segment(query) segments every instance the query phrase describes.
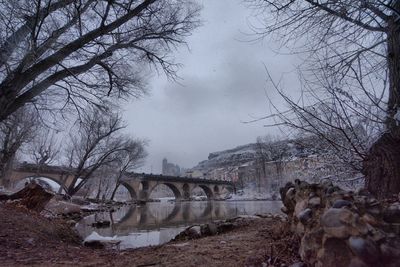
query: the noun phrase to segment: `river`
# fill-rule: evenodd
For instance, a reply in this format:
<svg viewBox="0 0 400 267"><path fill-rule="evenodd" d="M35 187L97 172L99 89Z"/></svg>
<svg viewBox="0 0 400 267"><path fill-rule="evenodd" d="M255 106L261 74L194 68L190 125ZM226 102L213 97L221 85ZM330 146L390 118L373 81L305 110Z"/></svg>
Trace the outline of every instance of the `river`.
<svg viewBox="0 0 400 267"><path fill-rule="evenodd" d="M86 237L95 231L101 236L112 237L121 241L120 246L121 249L134 248L146 246L163 244L169 241L188 226L210 222L216 220L223 220L235 217L241 215L250 215L270 213L279 213L282 205L280 201L203 201L181 202L174 202L163 200L160 202L151 202L140 206L136 205L124 206L113 212L104 212L93 214L82 219L76 226L76 228L82 237ZM92 227L92 223L100 220L106 220L111 222L110 226L103 228L96 228Z"/></svg>

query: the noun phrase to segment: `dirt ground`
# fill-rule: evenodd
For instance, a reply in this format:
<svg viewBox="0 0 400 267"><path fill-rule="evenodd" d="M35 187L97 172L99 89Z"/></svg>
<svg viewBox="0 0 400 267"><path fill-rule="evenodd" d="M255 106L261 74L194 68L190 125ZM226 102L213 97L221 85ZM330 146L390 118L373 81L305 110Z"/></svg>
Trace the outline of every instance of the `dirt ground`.
<svg viewBox="0 0 400 267"><path fill-rule="evenodd" d="M78 237L63 221L47 219L34 212L6 204L0 203L0 266L24 266L28 265L41 266L157 266L287 266L300 260L298 254L299 241L288 230L287 225L278 218L246 218L241 220L233 230L221 234L188 241L174 241L160 246L150 247L121 251L115 250L93 249L82 246Z"/></svg>

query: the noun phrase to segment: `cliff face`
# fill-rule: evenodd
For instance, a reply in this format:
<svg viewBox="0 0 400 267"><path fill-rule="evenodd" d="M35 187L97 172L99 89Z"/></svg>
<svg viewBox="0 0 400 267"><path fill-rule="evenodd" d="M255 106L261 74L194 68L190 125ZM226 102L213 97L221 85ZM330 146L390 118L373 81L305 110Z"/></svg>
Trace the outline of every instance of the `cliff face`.
<svg viewBox="0 0 400 267"><path fill-rule="evenodd" d="M235 148L227 150L216 152L210 153L207 160L202 161L198 163L199 164L192 169L197 170L207 170L226 167L242 165L254 161L256 158L256 144L246 144L248 145L239 146Z"/></svg>

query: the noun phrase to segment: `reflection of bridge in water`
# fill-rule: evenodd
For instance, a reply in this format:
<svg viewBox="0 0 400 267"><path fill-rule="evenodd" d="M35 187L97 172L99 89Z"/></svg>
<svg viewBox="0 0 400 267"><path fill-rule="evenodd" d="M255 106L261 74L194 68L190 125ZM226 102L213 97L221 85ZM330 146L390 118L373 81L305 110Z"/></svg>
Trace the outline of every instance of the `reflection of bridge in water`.
<svg viewBox="0 0 400 267"><path fill-rule="evenodd" d="M148 204L141 206L131 206L125 215L121 218L119 220L114 217L112 213L110 215L112 223L112 229L114 234L121 235L126 235L132 232L132 228L135 228L139 230L154 230L162 228L176 227L186 225L201 223L205 223L214 220L221 220L226 218L228 214L232 213L227 210L226 206L222 206L217 202L206 201L208 202L199 202L195 203L185 202L176 202L171 211L164 214L160 214L156 210L156 215L152 210L152 206ZM198 204L201 209L194 209L193 205ZM167 211L168 206L164 206L163 211ZM195 210L200 210L201 211L196 213Z"/></svg>
<svg viewBox="0 0 400 267"><path fill-rule="evenodd" d="M205 223L217 220L223 220L240 215L250 215L268 213L279 213L282 205L280 201L197 201L193 202L151 202L141 206L124 206L120 209L112 213L104 212L91 215L85 218L77 224L77 229L83 238L95 232L103 236L114 237L118 240L122 240L121 248L131 248L143 246L156 245L167 242L178 234L188 226ZM101 220L111 220L111 226L104 228L96 228L92 227L92 223Z"/></svg>

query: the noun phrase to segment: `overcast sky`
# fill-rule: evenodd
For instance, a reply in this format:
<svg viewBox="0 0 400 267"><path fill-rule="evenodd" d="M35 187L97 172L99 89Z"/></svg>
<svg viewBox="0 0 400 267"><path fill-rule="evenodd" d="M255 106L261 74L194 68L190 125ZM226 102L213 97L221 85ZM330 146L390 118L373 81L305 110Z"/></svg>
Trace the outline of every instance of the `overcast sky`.
<svg viewBox="0 0 400 267"><path fill-rule="evenodd" d="M241 0L203 0L201 16L204 25L197 29L188 40L190 51L183 47L175 53L177 62L184 64L178 74L181 78L179 84L168 80L163 76L154 75L150 81L150 94L141 99L130 102L125 108L125 118L128 123L128 131L135 136L149 140L147 164L139 171L161 173L161 161L165 157L171 162L187 168L193 167L200 161L207 159L209 153L227 149L256 141L256 137L271 133L272 129L263 127L264 122L246 124L242 122L269 114L270 110L265 94L265 90L279 104L279 98L274 95L273 90L267 81L264 63L275 78L279 78L281 74L294 72L295 57L276 54L277 45L268 39L257 42L244 41L252 38L245 34L250 32L249 23L251 19L251 11L247 9ZM296 80L288 78L294 74L286 74L284 87L290 90L296 90Z"/></svg>

